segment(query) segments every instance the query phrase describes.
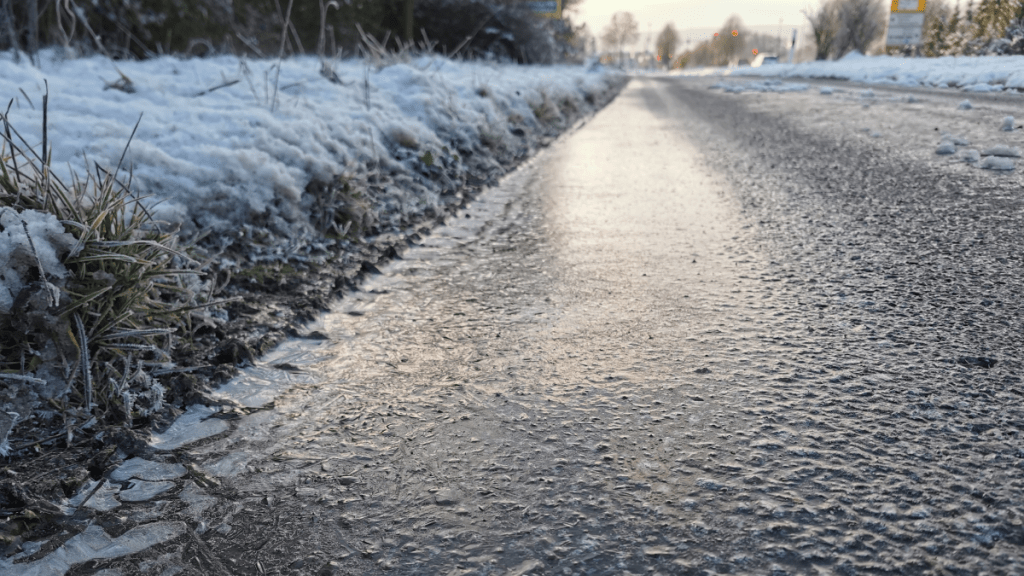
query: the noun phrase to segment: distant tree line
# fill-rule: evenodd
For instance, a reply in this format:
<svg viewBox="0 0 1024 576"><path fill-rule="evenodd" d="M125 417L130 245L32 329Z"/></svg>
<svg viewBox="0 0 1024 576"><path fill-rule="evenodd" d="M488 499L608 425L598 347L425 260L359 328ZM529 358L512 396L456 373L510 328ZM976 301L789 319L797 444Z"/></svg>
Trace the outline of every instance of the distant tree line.
<svg viewBox="0 0 1024 576"><path fill-rule="evenodd" d="M924 56L1006 54L1024 54L1024 0L969 0L964 11L959 0L951 7L947 0L927 0L920 53ZM810 26L815 58L819 60L839 58L853 51L864 53L883 51L889 11L890 0L822 0L818 7L804 12ZM725 66L753 56L750 49L757 48L763 52L781 54L783 46L775 37L748 32L743 28L738 16L731 16L715 36L680 54L673 62L673 66ZM740 33L735 37L731 34L734 29Z"/></svg>
<svg viewBox="0 0 1024 576"><path fill-rule="evenodd" d="M969 0L965 10L961 10L960 0L950 7L947 0L926 0L925 17L920 53L925 56L1001 54L1024 54L1024 0L979 0ZM812 27L817 59L839 58L854 49L864 53L870 48L881 49L885 34L889 3L882 0L823 0L816 10L804 12Z"/></svg>
<svg viewBox="0 0 1024 576"><path fill-rule="evenodd" d="M752 32L744 27L740 18L733 14L723 25L712 38L704 41L678 55L672 62L673 67L702 66L725 66L735 64L742 60L751 61L754 56L752 50L756 49L767 54L781 54L787 44L777 36Z"/></svg>
<svg viewBox="0 0 1024 576"><path fill-rule="evenodd" d="M957 55L1024 54L1024 0L982 0L977 4L970 0L962 13L959 0L951 8L945 0L930 0L926 5L922 53L927 56Z"/></svg>
<svg viewBox="0 0 1024 576"><path fill-rule="evenodd" d="M530 63L582 58L584 30L568 21L539 18L525 0L0 0L0 49L34 57L43 46L63 47L70 55L102 53L116 59L146 58L162 54L197 56L228 53L258 56L277 56L283 43L286 54L354 54L367 35L389 49L398 50L411 46L467 57L484 57ZM582 0L563 0L563 7L570 9Z"/></svg>

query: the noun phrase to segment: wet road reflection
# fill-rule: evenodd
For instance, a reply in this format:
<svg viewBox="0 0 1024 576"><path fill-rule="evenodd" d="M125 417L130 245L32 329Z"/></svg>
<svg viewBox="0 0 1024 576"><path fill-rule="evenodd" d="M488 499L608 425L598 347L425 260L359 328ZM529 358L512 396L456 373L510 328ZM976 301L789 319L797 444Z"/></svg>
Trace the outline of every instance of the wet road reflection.
<svg viewBox="0 0 1024 576"><path fill-rule="evenodd" d="M751 227L741 217L730 190L704 165L665 85L639 79L585 127L548 150L383 270L316 327L331 336L328 343L309 342L280 359L303 368L308 382L278 398L275 409L244 417L236 433L195 452L236 496L219 501L213 513L230 527L210 545L235 559L229 570L243 572L450 574L592 574L720 572L928 572L942 555L954 569L982 556L989 565L1011 565L1020 550L1019 517L992 503L1021 501L1013 466L997 467L955 486L934 433L893 415L907 400L900 380L857 350L834 350L810 331L803 286L784 277L765 283L773 268L759 256ZM1015 438L989 439L991 451L1003 451Z"/></svg>

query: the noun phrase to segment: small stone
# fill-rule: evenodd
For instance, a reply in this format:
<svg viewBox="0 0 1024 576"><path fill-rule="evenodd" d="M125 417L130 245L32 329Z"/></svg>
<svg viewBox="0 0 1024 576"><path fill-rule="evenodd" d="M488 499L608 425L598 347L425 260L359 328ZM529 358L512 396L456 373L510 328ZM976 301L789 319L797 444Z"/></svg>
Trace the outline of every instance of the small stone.
<svg viewBox="0 0 1024 576"><path fill-rule="evenodd" d="M450 489L444 489L435 494L435 503L440 506L450 506L458 503L458 499L455 493Z"/></svg>
<svg viewBox="0 0 1024 576"><path fill-rule="evenodd" d="M337 478L337 482L342 485L345 486L351 485L357 483L358 479L353 476L342 476Z"/></svg>
<svg viewBox="0 0 1024 576"><path fill-rule="evenodd" d="M1002 119L1001 130L1004 131L1013 131L1014 127L1014 116L1007 116Z"/></svg>

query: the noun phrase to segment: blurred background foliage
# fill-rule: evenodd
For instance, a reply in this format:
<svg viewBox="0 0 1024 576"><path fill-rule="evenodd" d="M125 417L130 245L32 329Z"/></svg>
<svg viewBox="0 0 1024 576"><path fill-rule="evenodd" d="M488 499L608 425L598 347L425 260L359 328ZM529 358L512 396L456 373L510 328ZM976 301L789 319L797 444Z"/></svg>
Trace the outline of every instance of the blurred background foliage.
<svg viewBox="0 0 1024 576"><path fill-rule="evenodd" d="M100 52L116 59L139 59L165 54L188 56L232 54L260 57L278 56L283 41L285 55L314 54L330 57L355 54L361 47L364 33L396 52L411 47L466 57L483 57L530 64L583 59L582 28L574 26L569 18L558 20L538 17L524 0L23 0L0 0L0 50L14 49L33 58L41 47L62 46L69 57ZM566 11L582 0L562 0Z"/></svg>

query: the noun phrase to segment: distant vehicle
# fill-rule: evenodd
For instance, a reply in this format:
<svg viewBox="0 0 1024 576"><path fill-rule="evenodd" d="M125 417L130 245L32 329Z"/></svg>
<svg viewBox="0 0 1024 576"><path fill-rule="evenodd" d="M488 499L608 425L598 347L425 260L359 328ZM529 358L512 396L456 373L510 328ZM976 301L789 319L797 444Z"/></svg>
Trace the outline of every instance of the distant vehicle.
<svg viewBox="0 0 1024 576"><path fill-rule="evenodd" d="M779 62L778 56L773 54L767 54L761 53L756 56L751 64L751 67L759 67L763 65L778 64Z"/></svg>

